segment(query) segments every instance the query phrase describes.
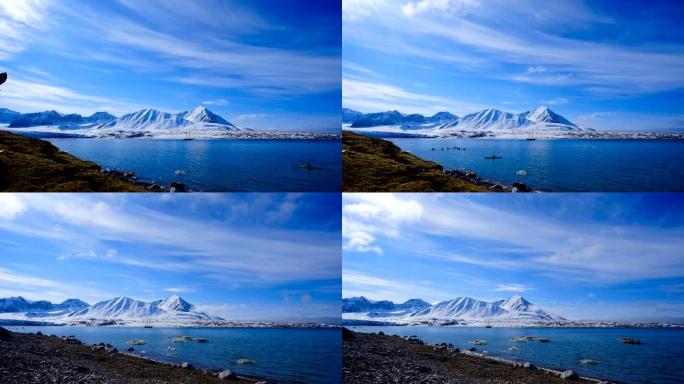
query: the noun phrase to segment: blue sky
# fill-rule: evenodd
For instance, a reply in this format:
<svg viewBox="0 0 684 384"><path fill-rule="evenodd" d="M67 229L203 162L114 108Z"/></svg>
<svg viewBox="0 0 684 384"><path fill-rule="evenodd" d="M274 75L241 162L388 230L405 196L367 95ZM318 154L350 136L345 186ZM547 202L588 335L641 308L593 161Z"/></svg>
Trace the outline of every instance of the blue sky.
<svg viewBox="0 0 684 384"><path fill-rule="evenodd" d="M219 194L203 193L178 195L116 194L0 194L0 297L19 296L57 301L76 297L91 303L122 296L151 301L178 294L205 312L229 319L291 319L339 317L340 279L340 194Z"/></svg>
<svg viewBox="0 0 684 384"><path fill-rule="evenodd" d="M32 112L53 109L66 113L90 114L102 109L120 115L149 107L171 112L181 112L202 104L235 124L249 128L322 131L339 130L341 30L341 12L339 2L271 1L200 0L191 2L179 0L113 0L99 1L77 0L14 0L0 2L0 70L10 72L10 79L0 93L0 106L22 112Z"/></svg>
<svg viewBox="0 0 684 384"><path fill-rule="evenodd" d="M397 109L404 112L431 114L445 109L460 116L487 108L494 108L517 113L545 105L581 126L604 130L628 131L633 130L658 131L684 129L684 115L681 107L684 102L684 32L680 26L684 13L684 3L680 1L616 1L478 0L343 0L343 105L364 112L372 112Z"/></svg>
<svg viewBox="0 0 684 384"><path fill-rule="evenodd" d="M684 198L677 194L534 194L525 196L505 194L345 194L343 198L343 297L362 295L375 300L388 299L400 302L417 297L434 303L462 296L494 301L519 294L552 313L572 319L645 319L684 318Z"/></svg>

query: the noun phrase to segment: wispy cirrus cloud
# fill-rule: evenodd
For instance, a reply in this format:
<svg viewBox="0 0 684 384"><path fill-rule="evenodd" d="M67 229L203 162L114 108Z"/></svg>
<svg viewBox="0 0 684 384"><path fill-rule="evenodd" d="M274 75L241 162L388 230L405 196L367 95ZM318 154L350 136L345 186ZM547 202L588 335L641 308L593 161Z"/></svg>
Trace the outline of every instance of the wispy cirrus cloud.
<svg viewBox="0 0 684 384"><path fill-rule="evenodd" d="M192 222L158 212L113 196L100 200L82 196L12 195L15 199L3 201L3 210L8 212L11 220L0 221L0 230L22 236L38 237L51 241L59 238L68 249L66 258L90 258L108 262L166 271L178 270L183 268L201 273L210 273L222 269L235 280L279 283L304 279L319 279L334 278L339 270L337 250L333 245L336 239L335 234L264 229L261 238L239 228L208 222ZM263 213L271 222L292 216L297 207L296 196L269 207ZM157 251L142 258L134 252L111 249L111 244L125 244ZM298 234L302 236L314 235L306 245L295 239ZM36 215L42 215L44 220L36 220ZM184 230L188 226L194 229L190 232Z"/></svg>

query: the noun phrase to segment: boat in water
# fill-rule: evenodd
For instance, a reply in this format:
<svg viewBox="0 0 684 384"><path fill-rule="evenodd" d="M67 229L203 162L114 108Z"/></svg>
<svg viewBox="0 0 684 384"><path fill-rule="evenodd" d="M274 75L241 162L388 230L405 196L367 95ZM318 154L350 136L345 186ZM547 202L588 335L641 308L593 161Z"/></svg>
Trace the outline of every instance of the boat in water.
<svg viewBox="0 0 684 384"><path fill-rule="evenodd" d="M310 163L302 164L297 164L297 167L300 168L306 169L310 171L313 170L323 170L323 168L322 167L318 167L313 165L309 162Z"/></svg>

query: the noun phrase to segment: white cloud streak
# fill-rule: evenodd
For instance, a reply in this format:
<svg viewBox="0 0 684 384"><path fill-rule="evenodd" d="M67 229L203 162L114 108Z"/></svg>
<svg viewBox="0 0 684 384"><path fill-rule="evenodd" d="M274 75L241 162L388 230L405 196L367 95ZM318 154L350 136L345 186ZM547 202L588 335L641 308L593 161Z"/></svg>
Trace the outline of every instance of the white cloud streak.
<svg viewBox="0 0 684 384"><path fill-rule="evenodd" d="M79 195L51 195L29 194L15 195L25 209L22 215L15 214L14 220L0 220L0 229L7 233L53 241L61 248L71 249L67 258L91 257L107 262L138 266L149 270L170 271L184 270L207 275L218 274L224 280L228 279L256 284L275 284L316 279L334 279L340 272L339 238L334 234L314 231L282 230L274 228L264 228L254 233L231 225L180 218L151 210L142 205L132 204L126 198L115 195L101 195L94 197ZM113 242L127 244L141 249L133 255L120 249L115 253L108 244ZM281 220L292 214L292 208L283 208L277 204L274 219ZM154 250L141 257L137 254L147 249ZM269 215L270 209L261 214ZM304 244L301 238L309 239ZM103 249L98 253L91 250Z"/></svg>

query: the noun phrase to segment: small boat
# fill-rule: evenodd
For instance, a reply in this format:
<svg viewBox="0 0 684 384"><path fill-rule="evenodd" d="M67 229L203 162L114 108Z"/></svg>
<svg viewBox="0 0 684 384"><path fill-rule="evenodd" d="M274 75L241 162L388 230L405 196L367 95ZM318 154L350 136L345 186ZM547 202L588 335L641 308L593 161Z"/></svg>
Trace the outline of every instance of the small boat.
<svg viewBox="0 0 684 384"><path fill-rule="evenodd" d="M469 341L470 344L479 345L486 345L487 343L487 341L483 339L477 339L479 340L475 340Z"/></svg>
<svg viewBox="0 0 684 384"><path fill-rule="evenodd" d="M542 343L548 343L552 340L545 338L539 338L538 341Z"/></svg>
<svg viewBox="0 0 684 384"><path fill-rule="evenodd" d="M309 162L305 164L297 164L297 167L300 168L306 169L310 171L313 170L323 170L323 168L322 167L314 166Z"/></svg>
<svg viewBox="0 0 684 384"><path fill-rule="evenodd" d="M208 342L208 339L206 338L193 338L193 341L200 342Z"/></svg>
<svg viewBox="0 0 684 384"><path fill-rule="evenodd" d="M534 141L537 139L534 136L534 131L532 130L530 130L530 133L526 140L529 141Z"/></svg>
<svg viewBox="0 0 684 384"><path fill-rule="evenodd" d="M630 338L622 338L620 341L625 344L638 345L643 344L638 340L637 340Z"/></svg>
<svg viewBox="0 0 684 384"><path fill-rule="evenodd" d="M490 325L486 325L486 328L492 328L492 326Z"/></svg>
<svg viewBox="0 0 684 384"><path fill-rule="evenodd" d="M500 156L493 155L491 156L485 156L484 159L494 160L497 159L502 159L502 157Z"/></svg>
<svg viewBox="0 0 684 384"><path fill-rule="evenodd" d="M131 344L134 345L145 345L145 341L140 339L134 339L136 340L131 340L127 342Z"/></svg>
<svg viewBox="0 0 684 384"><path fill-rule="evenodd" d="M187 131L185 137L184 136L183 140L188 141L193 140L193 137L191 136L189 131Z"/></svg>

